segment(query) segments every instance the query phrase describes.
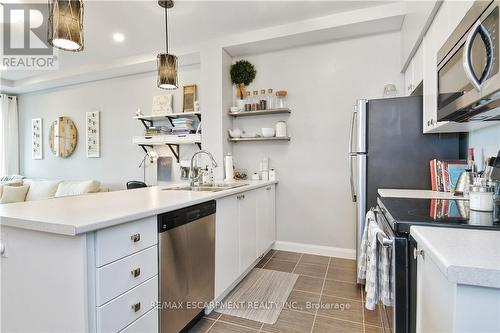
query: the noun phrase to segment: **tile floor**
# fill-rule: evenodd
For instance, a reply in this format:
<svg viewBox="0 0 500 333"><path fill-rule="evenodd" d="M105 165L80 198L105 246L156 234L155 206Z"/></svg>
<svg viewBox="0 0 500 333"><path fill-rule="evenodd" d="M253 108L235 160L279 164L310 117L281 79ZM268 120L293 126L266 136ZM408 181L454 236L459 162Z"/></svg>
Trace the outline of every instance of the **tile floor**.
<svg viewBox="0 0 500 333"><path fill-rule="evenodd" d="M294 304L283 309L276 323L272 325L213 312L199 321L189 332L194 333L253 333L257 332L274 333L383 333L381 321L378 310L374 311L369 311L364 308L364 301L363 294L356 283L356 272L355 261L343 259L290 252L271 250L256 267L299 274L299 277L288 299L289 304Z"/></svg>

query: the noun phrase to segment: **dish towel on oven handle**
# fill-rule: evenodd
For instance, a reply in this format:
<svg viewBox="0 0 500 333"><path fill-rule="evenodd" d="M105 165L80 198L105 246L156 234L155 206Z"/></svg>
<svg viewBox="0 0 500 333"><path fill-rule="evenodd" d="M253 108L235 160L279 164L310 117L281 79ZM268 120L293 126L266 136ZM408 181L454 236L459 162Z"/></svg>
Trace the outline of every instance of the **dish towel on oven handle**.
<svg viewBox="0 0 500 333"><path fill-rule="evenodd" d="M366 273L368 261L367 253L368 245L368 227L371 221L375 221L376 218L372 208L366 213L365 224L361 241L360 252L358 255L357 279L358 284L365 284L366 280Z"/></svg>
<svg viewBox="0 0 500 333"><path fill-rule="evenodd" d="M366 270L366 280L365 284L366 300L365 307L370 310L374 310L380 299L379 296L379 280L378 267L379 263L378 256L379 243L377 239L378 234L383 232L379 227L375 217L373 219L369 219L369 223L364 227L368 229L367 242L367 248L366 253L367 257Z"/></svg>
<svg viewBox="0 0 500 333"><path fill-rule="evenodd" d="M393 276L392 253L392 249L389 247L385 247L379 244L378 247L378 273L379 295L381 303L386 306L394 306L394 298L392 284L393 282L391 278Z"/></svg>

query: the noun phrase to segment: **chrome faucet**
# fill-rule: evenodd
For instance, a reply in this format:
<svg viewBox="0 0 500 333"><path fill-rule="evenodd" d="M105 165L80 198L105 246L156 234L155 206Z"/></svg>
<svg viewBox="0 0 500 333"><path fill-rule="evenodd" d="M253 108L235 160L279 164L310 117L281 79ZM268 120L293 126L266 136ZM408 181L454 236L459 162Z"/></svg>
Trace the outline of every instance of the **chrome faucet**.
<svg viewBox="0 0 500 333"><path fill-rule="evenodd" d="M193 155L191 159L190 170L189 178L190 182L190 186L193 187L195 186L194 167L194 160L196 156L203 153L204 154L208 155L210 158L211 159L213 168L217 167L218 165L212 154L209 151L205 150L201 150L193 154Z"/></svg>

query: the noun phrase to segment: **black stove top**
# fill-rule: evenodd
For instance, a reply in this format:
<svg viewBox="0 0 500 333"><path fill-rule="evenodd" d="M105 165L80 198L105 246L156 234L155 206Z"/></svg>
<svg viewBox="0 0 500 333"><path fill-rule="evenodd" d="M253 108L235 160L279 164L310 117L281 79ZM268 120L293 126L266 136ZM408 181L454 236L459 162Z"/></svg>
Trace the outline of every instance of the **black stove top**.
<svg viewBox="0 0 500 333"><path fill-rule="evenodd" d="M497 230L500 231L500 225L499 216L500 206L497 205L495 212L481 212L469 210L469 200L422 199L406 198L397 198L379 197L379 205L383 209L388 221L395 232L410 232L410 225L423 225L428 226L433 225L443 227L472 228L477 229Z"/></svg>

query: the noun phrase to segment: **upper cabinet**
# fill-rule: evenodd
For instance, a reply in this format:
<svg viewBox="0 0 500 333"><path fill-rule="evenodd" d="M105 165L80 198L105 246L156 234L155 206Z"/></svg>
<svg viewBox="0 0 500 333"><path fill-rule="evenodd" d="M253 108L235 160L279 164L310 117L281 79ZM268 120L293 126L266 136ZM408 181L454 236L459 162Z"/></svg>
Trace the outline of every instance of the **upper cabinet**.
<svg viewBox="0 0 500 333"><path fill-rule="evenodd" d="M440 6L442 1L433 0L431 1L410 1L406 2L407 8L407 12L401 30L401 46L402 72L406 72L414 55L416 53L424 35ZM405 87L408 91L408 86Z"/></svg>
<svg viewBox="0 0 500 333"><path fill-rule="evenodd" d="M411 95L420 84L423 79L423 48L421 44L414 56L411 60L406 70L404 75L405 83L405 96Z"/></svg>

